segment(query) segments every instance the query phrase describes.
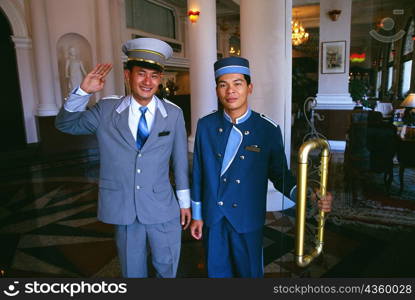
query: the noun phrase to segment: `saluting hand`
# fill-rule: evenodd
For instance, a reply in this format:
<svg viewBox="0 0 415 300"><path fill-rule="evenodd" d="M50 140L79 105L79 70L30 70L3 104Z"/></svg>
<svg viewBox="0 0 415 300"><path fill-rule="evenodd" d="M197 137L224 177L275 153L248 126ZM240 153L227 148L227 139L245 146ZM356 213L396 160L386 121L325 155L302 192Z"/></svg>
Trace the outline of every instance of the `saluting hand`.
<svg viewBox="0 0 415 300"><path fill-rule="evenodd" d="M88 93L94 93L102 90L105 84L105 78L111 70L112 68L112 64L97 64L93 70L89 73L86 76L83 80L80 87L84 91Z"/></svg>

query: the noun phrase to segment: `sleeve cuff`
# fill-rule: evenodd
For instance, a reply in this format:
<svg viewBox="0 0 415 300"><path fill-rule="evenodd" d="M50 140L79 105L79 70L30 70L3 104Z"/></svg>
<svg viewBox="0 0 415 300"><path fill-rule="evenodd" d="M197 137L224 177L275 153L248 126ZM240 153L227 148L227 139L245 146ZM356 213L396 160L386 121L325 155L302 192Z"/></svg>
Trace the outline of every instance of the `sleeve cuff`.
<svg viewBox="0 0 415 300"><path fill-rule="evenodd" d="M178 200L180 208L190 208L191 200L190 193L190 189L185 189L187 190L177 190L176 193Z"/></svg>
<svg viewBox="0 0 415 300"><path fill-rule="evenodd" d="M93 94L89 94L84 91L79 87L74 89L64 103L64 109L69 112L78 112L85 111L89 100L89 97Z"/></svg>
<svg viewBox="0 0 415 300"><path fill-rule="evenodd" d="M92 95L88 93L84 91L84 90L80 88L80 86L74 90L73 93L80 96L87 96Z"/></svg>
<svg viewBox="0 0 415 300"><path fill-rule="evenodd" d="M192 219L197 220L202 220L202 215L201 211L202 207L202 203L200 202L191 201L192 205Z"/></svg>

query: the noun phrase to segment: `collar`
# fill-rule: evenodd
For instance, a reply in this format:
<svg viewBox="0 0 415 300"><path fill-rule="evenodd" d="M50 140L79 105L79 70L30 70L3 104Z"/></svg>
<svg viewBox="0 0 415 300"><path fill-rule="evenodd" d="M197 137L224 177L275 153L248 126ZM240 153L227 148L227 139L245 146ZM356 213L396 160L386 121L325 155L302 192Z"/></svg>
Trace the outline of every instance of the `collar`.
<svg viewBox="0 0 415 300"><path fill-rule="evenodd" d="M133 115L141 115L141 113L139 113L139 109L143 106L138 103L133 97L131 94L130 99L131 97L131 102L130 106L131 112ZM153 96L152 100L147 104L148 112L153 116L154 116L156 111L157 101L155 96Z"/></svg>
<svg viewBox="0 0 415 300"><path fill-rule="evenodd" d="M157 108L160 112L164 119L165 118L167 117L167 112L162 101L159 98L154 95L148 106L151 113L155 114ZM137 111L140 106L137 101L133 100L132 99L132 95L128 95L130 96L125 97L116 109L117 114L121 114L125 109L131 105L137 105ZM151 108L150 109L150 105L153 106L155 107Z"/></svg>
<svg viewBox="0 0 415 300"><path fill-rule="evenodd" d="M167 116L168 115L165 107L162 100L161 101L158 97L154 96L155 99L157 104L157 108L160 112L163 118L166 118Z"/></svg>
<svg viewBox="0 0 415 300"><path fill-rule="evenodd" d="M250 117L252 112L250 108L248 107L247 111L241 116L237 118L236 117L235 124L240 124L246 121ZM225 119L231 123L232 123L232 118L223 110L224 115Z"/></svg>

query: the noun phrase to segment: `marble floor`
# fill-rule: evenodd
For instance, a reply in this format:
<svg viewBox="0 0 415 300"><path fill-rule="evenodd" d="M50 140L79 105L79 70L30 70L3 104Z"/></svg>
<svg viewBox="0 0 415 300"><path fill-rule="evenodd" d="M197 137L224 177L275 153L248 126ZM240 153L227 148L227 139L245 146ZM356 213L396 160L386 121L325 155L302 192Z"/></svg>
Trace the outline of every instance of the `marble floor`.
<svg viewBox="0 0 415 300"><path fill-rule="evenodd" d="M33 159L23 153L1 158L0 209L0 269L5 277L120 277L120 270L113 238L113 229L111 225L104 224L96 220L97 180L99 167L98 152L92 150L87 152L66 154L53 158ZM294 238L294 211L268 212L264 229L264 261L266 277L413 277L415 268L412 258L415 248L413 236L415 229L415 199L395 194L387 195L383 191L378 177L371 178L373 184L362 188L357 200L348 192L343 181L342 170L342 153L333 154L330 179L335 201L333 209L327 220L325 233L326 237L324 252L310 267L300 268L295 265L293 256ZM178 277L206 277L203 248L200 242L191 238L189 232L185 230L182 237L182 248ZM316 222L311 215L307 227L307 240L312 240ZM405 177L407 187L413 185L414 176L410 174ZM398 181L395 175L394 185Z"/></svg>

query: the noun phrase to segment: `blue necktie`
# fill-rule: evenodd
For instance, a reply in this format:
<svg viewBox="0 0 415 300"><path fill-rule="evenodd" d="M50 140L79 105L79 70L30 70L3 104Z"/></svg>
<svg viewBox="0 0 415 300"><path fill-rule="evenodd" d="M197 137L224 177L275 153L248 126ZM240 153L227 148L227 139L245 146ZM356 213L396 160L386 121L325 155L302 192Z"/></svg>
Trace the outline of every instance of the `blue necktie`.
<svg viewBox="0 0 415 300"><path fill-rule="evenodd" d="M138 125L137 135L136 144L138 149L140 150L143 146L147 139L149 135L149 131L147 125L145 114L147 112L148 108L144 106L139 108L141 112L141 116Z"/></svg>

